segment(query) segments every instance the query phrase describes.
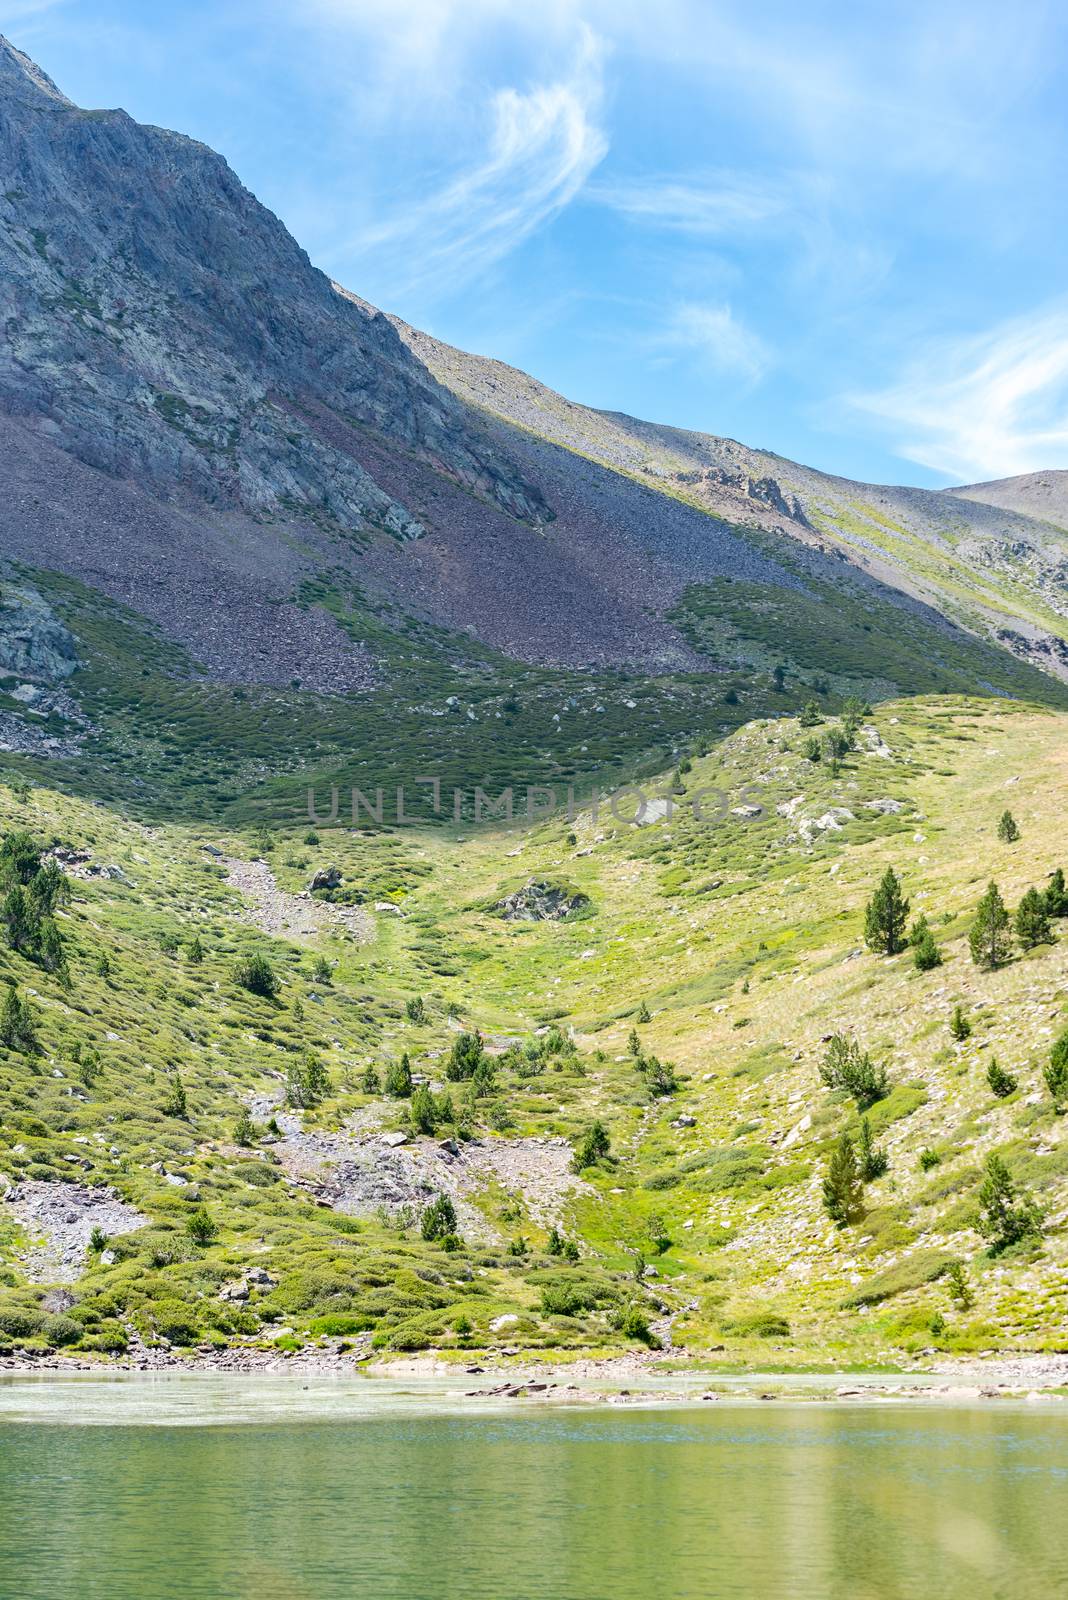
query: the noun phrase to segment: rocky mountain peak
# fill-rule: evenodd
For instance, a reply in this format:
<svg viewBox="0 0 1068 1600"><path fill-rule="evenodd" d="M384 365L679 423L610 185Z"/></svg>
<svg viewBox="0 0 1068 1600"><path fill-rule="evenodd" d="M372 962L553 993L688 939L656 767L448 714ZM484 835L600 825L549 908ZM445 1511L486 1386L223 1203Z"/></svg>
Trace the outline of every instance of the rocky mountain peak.
<svg viewBox="0 0 1068 1600"><path fill-rule="evenodd" d="M5 37L0 34L0 83L5 94L9 93L42 96L67 107L73 106L46 73L30 58L22 52Z"/></svg>

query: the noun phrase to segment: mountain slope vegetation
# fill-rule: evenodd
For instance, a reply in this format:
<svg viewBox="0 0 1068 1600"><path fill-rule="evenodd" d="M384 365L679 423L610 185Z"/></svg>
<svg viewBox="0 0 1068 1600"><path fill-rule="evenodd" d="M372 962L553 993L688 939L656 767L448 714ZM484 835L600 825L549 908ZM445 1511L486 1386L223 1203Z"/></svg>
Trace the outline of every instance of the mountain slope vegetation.
<svg viewBox="0 0 1068 1600"><path fill-rule="evenodd" d="M201 827L132 825L104 807L42 789L3 797L3 827L56 854L72 894L56 901L64 964L52 970L32 946L3 952L3 975L32 1014L33 1046L8 1037L0 1073L0 1163L8 1181L0 1326L10 1344L97 1352L147 1348L606 1348L648 1339L741 1359L893 1361L922 1350L1057 1349L1068 1335L1060 1285L1066 1176L1059 1100L1043 1072L1068 1025L1063 916L1031 946L1011 934L1003 963L990 971L973 960L968 937L991 879L1013 912L1030 887L1049 893L1067 780L1062 718L1035 708L939 697L889 704L860 729L836 768L805 753L813 733L789 718L752 722L674 778L674 814L642 827L587 813L514 828L207 834ZM940 964L921 971L910 947L890 957L866 948L864 908L889 865L932 932ZM982 1187L991 1154L1041 1211L1042 1223L1008 1243L980 1233ZM842 1227L823 1202L831 1156L844 1135L884 1159ZM823 1081L832 1034L868 1054L887 1079L869 1101ZM553 885L565 887L566 916L539 915ZM716 817L697 822L692 800L716 791ZM1019 837L999 837L999 820L1010 807Z"/></svg>
<svg viewBox="0 0 1068 1600"><path fill-rule="evenodd" d="M328 281L213 151L116 111L81 111L18 49L0 40L0 304L0 1360L268 1360L303 1349L334 1352L674 1349L729 1361L894 1363L924 1352L1062 1348L1068 1004L1065 963L1065 539L1037 492L935 494L846 483L736 444L576 407L518 372L441 346Z"/></svg>

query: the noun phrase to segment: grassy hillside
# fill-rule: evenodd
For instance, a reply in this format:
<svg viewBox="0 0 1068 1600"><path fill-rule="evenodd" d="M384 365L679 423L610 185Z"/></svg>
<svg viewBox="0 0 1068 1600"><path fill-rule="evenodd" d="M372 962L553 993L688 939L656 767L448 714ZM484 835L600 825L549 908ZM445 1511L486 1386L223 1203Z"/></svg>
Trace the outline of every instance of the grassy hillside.
<svg viewBox="0 0 1068 1600"><path fill-rule="evenodd" d="M1048 473L945 492L860 483L830 475L737 442L578 405L504 363L459 351L397 320L400 335L440 382L481 411L504 422L503 439L514 429L601 464L624 477L720 517L831 550L892 588L920 599L980 636L997 636L1020 655L1063 677L1068 669L1068 608L1064 602L1068 543L1062 511L1063 474Z"/></svg>
<svg viewBox="0 0 1068 1600"><path fill-rule="evenodd" d="M660 672L538 666L516 660L464 633L417 621L396 606L370 599L341 574L302 582L293 599L304 610L324 612L377 667L378 687L353 696L315 693L295 678L287 688L206 679L198 661L142 617L72 578L12 565L16 584L67 634L76 669L63 680L64 698L46 719L23 699L25 670L0 671L0 718L8 718L17 738L0 759L6 771L122 807L141 817L300 824L308 788L383 788L395 816L395 788L429 772L439 778L446 795L459 786L469 815L473 788L577 783L586 793L595 779L607 788L629 775L672 767L684 749L710 744L755 717L795 713L813 699L831 714L853 693L877 702L900 694L967 692L1014 697L1068 710L1068 686L917 607L906 610L877 593L796 570L794 588L738 579L686 586L669 619L693 652L694 669ZM0 605L0 650L11 654L22 611ZM47 735L61 748L34 750Z"/></svg>
<svg viewBox="0 0 1068 1600"><path fill-rule="evenodd" d="M635 829L604 812L527 828L235 831L178 821L147 823L46 787L0 791L0 828L65 852L71 899L55 908L69 975L31 950L2 949L0 971L33 1010L36 1050L15 1035L0 1055L0 1170L15 1187L0 1209L0 1340L105 1352L133 1341L292 1347L315 1339L384 1348L605 1347L656 1337L723 1360L887 1362L921 1349L1051 1348L1068 1342L1062 1275L1068 1155L1042 1067L1068 1022L1067 919L1053 920L1058 942L1021 950L993 972L974 965L966 936L992 877L1011 908L1059 865L1068 777L1064 717L1042 707L942 696L880 705L837 771L805 750L828 730L785 717L753 720L647 792L674 792L672 817ZM888 1088L866 1113L888 1171L864 1187L863 1214L839 1229L821 1202L830 1154L843 1131L860 1133L856 1102L820 1081L830 1034L850 1035L887 1071ZM887 959L864 947L864 906L888 864L932 927L943 964L920 973L908 951ZM1043 1230L994 1253L975 1227L985 1160L995 1151L1044 1212ZM578 898L565 921L512 920L500 904L530 881ZM456 1039L478 1030L488 1058L472 1081L445 1076ZM439 1121L433 1135L414 1131L411 1098L382 1091L402 1052L411 1058L417 1113ZM457 1239L423 1239L422 1212L439 1192L453 1198ZM261 954L279 980L273 999L241 986L239 962ZM608 1155L574 1174L570 1157L596 1122L608 1133ZM994 1055L1017 1086L1000 1099L987 1081ZM313 872L332 866L341 884L302 898ZM995 829L1010 807L1021 837L1002 843ZM958 1042L948 1026L958 1004L972 1031ZM703 789L710 814L698 822L689 801ZM326 1074L320 1098L308 1051Z"/></svg>

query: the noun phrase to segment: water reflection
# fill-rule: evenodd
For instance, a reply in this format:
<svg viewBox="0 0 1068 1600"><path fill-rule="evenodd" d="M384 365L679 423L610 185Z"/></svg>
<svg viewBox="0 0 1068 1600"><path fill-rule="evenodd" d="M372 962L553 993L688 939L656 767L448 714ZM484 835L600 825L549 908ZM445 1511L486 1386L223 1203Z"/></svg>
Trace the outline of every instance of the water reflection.
<svg viewBox="0 0 1068 1600"><path fill-rule="evenodd" d="M1061 1515L1068 1475L1068 1429L1055 1416L981 1410L879 1410L781 1406L770 1410L551 1413L505 1417L388 1417L247 1427L58 1427L13 1423L0 1428L0 1595L43 1600L70 1593L84 1600L347 1600L351 1595L403 1600L689 1600L741 1596L758 1600L923 1600L1013 1596L1013 1600L1045 1600L1068 1593L1068 1556Z"/></svg>

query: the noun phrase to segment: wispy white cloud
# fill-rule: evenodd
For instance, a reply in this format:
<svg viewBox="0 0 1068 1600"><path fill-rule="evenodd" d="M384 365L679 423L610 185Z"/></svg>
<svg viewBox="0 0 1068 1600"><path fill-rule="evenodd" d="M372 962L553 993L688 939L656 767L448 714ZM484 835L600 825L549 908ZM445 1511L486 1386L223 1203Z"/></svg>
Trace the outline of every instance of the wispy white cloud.
<svg viewBox="0 0 1068 1600"><path fill-rule="evenodd" d="M508 254L573 200L608 149L599 120L601 93L600 46L594 35L584 28L572 68L566 78L522 90L510 86L493 92L487 110L488 129L485 147L478 159L433 191L406 204L403 209L362 231L349 247L374 256L377 270L407 289L438 280L471 280Z"/></svg>
<svg viewBox="0 0 1068 1600"><path fill-rule="evenodd" d="M779 186L741 175L721 173L702 178L651 178L594 185L590 187L589 198L640 224L701 236L732 235L781 215L790 203Z"/></svg>
<svg viewBox="0 0 1068 1600"><path fill-rule="evenodd" d="M1068 301L1060 301L978 335L955 341L939 341L909 363L898 382L878 392L849 396L849 408L874 418L890 431L897 453L958 483L1011 475L1068 465Z"/></svg>
<svg viewBox="0 0 1068 1600"><path fill-rule="evenodd" d="M703 368L724 376L732 376L748 384L756 384L772 363L771 352L762 339L743 323L727 303L709 304L685 302L675 308L664 328L649 340L650 349L675 358L686 357L695 361Z"/></svg>

